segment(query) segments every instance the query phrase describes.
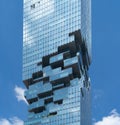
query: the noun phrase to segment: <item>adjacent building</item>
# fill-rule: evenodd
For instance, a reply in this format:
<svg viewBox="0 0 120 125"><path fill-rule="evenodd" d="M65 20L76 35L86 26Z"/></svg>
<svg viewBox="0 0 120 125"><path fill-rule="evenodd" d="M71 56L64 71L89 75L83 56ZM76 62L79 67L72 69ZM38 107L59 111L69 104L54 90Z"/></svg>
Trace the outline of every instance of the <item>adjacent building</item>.
<svg viewBox="0 0 120 125"><path fill-rule="evenodd" d="M23 81L27 88L27 90L25 93L25 97L28 102L28 117L24 123L24 125L91 125L91 105L90 98L91 94L90 79L88 73L89 68L91 61L91 0L24 0L23 19Z"/></svg>

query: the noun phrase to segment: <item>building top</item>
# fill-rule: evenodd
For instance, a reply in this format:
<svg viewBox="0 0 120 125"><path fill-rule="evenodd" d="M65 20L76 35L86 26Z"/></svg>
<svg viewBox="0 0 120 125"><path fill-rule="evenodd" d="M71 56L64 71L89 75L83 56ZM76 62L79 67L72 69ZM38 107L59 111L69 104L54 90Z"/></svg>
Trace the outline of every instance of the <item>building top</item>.
<svg viewBox="0 0 120 125"><path fill-rule="evenodd" d="M32 74L36 69L37 63L41 61L43 56L45 56L54 53L58 51L58 47L67 43L74 41L74 37L73 35L69 35L70 33L79 30L81 31L82 37L86 43L88 50L89 55L91 58L91 15L90 0L70 0L72 1L66 0L59 0L61 1L55 0L24 0L24 10L23 31L23 75L27 77L25 77L26 79L31 72ZM29 74L27 74L27 73L29 69L30 73Z"/></svg>

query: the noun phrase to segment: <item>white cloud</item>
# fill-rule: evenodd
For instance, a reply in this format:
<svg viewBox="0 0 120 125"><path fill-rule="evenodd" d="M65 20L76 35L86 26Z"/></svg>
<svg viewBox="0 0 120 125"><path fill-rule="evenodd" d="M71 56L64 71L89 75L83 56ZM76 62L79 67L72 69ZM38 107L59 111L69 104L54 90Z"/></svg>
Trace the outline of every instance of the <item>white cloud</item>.
<svg viewBox="0 0 120 125"><path fill-rule="evenodd" d="M3 118L4 119L0 119L0 125L24 125L24 122L20 119L16 117L12 117L14 118L7 119Z"/></svg>
<svg viewBox="0 0 120 125"><path fill-rule="evenodd" d="M21 88L22 87L15 86L14 92L15 90L16 97L18 101L24 101L26 104L27 102L24 96L25 89Z"/></svg>
<svg viewBox="0 0 120 125"><path fill-rule="evenodd" d="M95 123L93 124L96 125L120 125L120 114L115 110L117 109L113 109L110 114L110 115L102 118L102 120Z"/></svg>

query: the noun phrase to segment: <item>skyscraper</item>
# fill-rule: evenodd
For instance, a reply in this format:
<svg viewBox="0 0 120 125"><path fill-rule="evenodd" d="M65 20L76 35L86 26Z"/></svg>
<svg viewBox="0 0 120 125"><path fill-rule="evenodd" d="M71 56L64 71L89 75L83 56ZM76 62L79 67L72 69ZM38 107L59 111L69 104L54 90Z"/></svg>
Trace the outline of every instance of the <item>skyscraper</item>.
<svg viewBox="0 0 120 125"><path fill-rule="evenodd" d="M25 92L25 96L28 102L28 118L24 124L27 125L91 125L90 88L90 81L88 73L90 62L91 64L91 0L24 0L23 33L23 81L27 88L27 91Z"/></svg>

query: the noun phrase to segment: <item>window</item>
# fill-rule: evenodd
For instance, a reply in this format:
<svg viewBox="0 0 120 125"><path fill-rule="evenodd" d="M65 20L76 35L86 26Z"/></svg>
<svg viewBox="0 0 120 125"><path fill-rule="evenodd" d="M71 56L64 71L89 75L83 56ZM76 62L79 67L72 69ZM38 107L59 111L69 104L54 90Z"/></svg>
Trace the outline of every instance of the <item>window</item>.
<svg viewBox="0 0 120 125"><path fill-rule="evenodd" d="M32 4L31 7L31 9L34 9L35 8L35 4Z"/></svg>

